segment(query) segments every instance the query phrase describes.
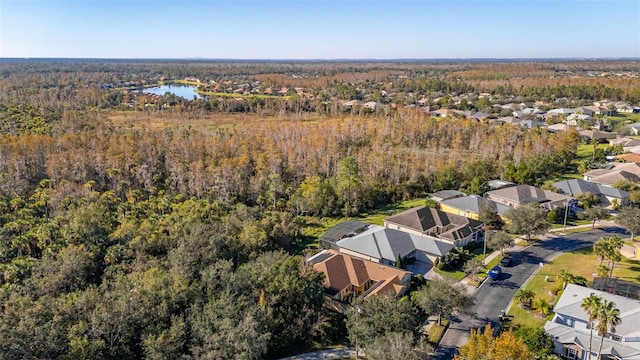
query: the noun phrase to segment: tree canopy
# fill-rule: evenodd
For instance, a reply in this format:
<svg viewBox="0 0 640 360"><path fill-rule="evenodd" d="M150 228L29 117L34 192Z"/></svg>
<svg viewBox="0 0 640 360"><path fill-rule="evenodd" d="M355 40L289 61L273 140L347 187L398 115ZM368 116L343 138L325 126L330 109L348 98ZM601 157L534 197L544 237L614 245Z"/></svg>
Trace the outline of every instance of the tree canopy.
<svg viewBox="0 0 640 360"><path fill-rule="evenodd" d="M524 234L527 236L527 240L530 240L531 235L546 233L550 227L550 225L546 217L546 211L536 204L528 204L508 209L504 215L507 223L506 225L506 229L513 233Z"/></svg>

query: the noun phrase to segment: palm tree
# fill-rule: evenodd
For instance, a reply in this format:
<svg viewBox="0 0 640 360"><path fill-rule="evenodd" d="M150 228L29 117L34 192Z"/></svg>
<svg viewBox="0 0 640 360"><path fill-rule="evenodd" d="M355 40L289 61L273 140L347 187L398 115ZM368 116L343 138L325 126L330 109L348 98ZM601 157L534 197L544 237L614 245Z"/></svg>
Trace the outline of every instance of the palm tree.
<svg viewBox="0 0 640 360"><path fill-rule="evenodd" d="M519 303L525 306L530 307L532 302L535 295L533 291L528 289L520 289L515 293L514 297Z"/></svg>
<svg viewBox="0 0 640 360"><path fill-rule="evenodd" d="M615 307L617 305L611 301L603 300L602 305L598 308L597 315L598 323L596 324L596 328L598 332L601 337L598 353L598 360L602 359L601 358L601 352L604 338L607 333L615 333L616 329L616 326L620 324L621 320L620 316L620 310Z"/></svg>
<svg viewBox="0 0 640 360"><path fill-rule="evenodd" d="M590 330L589 347L589 360L591 357L592 345L593 327L593 323L597 316L598 311L602 304L602 299L594 294L592 294L588 297L583 299L581 306L583 310L587 313L588 317L588 326Z"/></svg>
<svg viewBox="0 0 640 360"><path fill-rule="evenodd" d="M551 306L548 301L542 298L537 298L533 303L533 307L539 312L541 316L546 317L549 313Z"/></svg>
<svg viewBox="0 0 640 360"><path fill-rule="evenodd" d="M568 283L572 282L574 278L574 275L563 269L561 269L559 275L558 273L558 277L562 282L562 289L565 289Z"/></svg>

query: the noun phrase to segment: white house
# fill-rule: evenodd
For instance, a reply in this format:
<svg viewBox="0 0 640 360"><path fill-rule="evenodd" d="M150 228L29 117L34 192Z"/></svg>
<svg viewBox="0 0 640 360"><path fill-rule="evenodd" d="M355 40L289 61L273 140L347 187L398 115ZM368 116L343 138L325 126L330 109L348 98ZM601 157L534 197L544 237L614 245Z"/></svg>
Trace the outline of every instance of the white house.
<svg viewBox="0 0 640 360"><path fill-rule="evenodd" d="M590 331L587 314L581 306L583 300L593 294L615 303L616 308L620 310L621 323L616 326L615 332L606 334L602 346L602 359L635 360L640 360L640 301L572 284L568 284L555 306L553 319L545 324L544 330L555 342L555 353L569 359L577 359L584 360L588 359ZM594 329L591 349L592 359L596 358L601 338Z"/></svg>

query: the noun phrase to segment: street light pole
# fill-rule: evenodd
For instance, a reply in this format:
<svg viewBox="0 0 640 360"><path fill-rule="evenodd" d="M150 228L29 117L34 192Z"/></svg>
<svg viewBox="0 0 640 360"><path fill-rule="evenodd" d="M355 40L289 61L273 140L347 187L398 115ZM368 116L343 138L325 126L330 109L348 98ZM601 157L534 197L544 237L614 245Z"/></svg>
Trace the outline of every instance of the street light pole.
<svg viewBox="0 0 640 360"><path fill-rule="evenodd" d="M567 204L565 208L565 212L563 224L563 231L566 231L566 224L568 215L569 205L569 201L567 201Z"/></svg>
<svg viewBox="0 0 640 360"><path fill-rule="evenodd" d="M485 266L486 265L485 260L486 262L486 244L488 235L486 231L485 232L483 238L483 258L482 262Z"/></svg>

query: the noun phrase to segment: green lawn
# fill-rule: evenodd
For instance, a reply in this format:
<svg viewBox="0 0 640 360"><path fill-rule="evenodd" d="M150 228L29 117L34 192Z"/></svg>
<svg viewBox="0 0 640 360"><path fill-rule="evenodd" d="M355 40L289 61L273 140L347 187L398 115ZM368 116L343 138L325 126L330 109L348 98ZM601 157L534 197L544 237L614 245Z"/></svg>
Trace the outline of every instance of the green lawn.
<svg viewBox="0 0 640 360"><path fill-rule="evenodd" d="M580 144L578 145L576 161L579 162L587 159L591 159L593 156L593 150L594 148L592 144ZM598 144L598 148L605 150L609 147L609 146L608 142L604 144Z"/></svg>
<svg viewBox="0 0 640 360"><path fill-rule="evenodd" d="M420 198L409 200L394 204L390 204L380 208L372 212L367 214L363 214L363 217L355 218L355 220L359 220L364 222L371 223L379 225L383 225L383 220L391 215L407 210L414 207L420 206L424 206L426 201L426 196Z"/></svg>
<svg viewBox="0 0 640 360"><path fill-rule="evenodd" d="M442 322L442 326L438 325L437 322L433 324L432 325L427 334L427 339L429 343L435 347L438 345L448 326L449 321L443 318Z"/></svg>
<svg viewBox="0 0 640 360"><path fill-rule="evenodd" d="M550 291L559 285L557 277L561 270L569 271L573 275L585 277L590 285L595 275L596 266L600 263L597 256L593 254L591 246L569 253L561 255L551 262L544 265L531 279L523 288L533 290L536 298L543 298L553 304L556 298ZM625 258L614 266L613 276L622 280L634 282L640 284L640 261L634 260L630 260ZM513 323L518 325L535 326L542 326L545 320L533 315L534 311L521 309L520 306L514 302L513 306L509 309L508 314L514 316ZM548 275L550 281L545 281Z"/></svg>
<svg viewBox="0 0 640 360"><path fill-rule="evenodd" d="M446 271L440 269L434 268L435 272L445 277L453 280L457 282L461 280L466 277L466 273L464 271L460 270Z"/></svg>
<svg viewBox="0 0 640 360"><path fill-rule="evenodd" d="M414 207L425 205L426 197L427 196L404 201L399 203L386 205L359 217L341 218L332 218L304 217L308 224L302 231L302 235L304 239L301 244L296 244L296 249L302 251L305 247L313 250L317 249L317 239L321 236L330 228L341 222L348 220L358 220L367 223L383 225L383 220L391 215L407 210Z"/></svg>

